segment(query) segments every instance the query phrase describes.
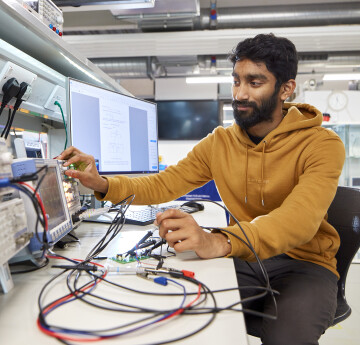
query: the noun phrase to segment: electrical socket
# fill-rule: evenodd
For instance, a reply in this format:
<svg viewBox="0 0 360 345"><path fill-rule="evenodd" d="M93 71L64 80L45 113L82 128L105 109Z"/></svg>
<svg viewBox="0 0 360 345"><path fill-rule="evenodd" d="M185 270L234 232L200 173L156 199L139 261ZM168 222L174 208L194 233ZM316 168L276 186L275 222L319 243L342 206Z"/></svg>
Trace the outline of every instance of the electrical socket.
<svg viewBox="0 0 360 345"><path fill-rule="evenodd" d="M1 71L0 74L0 94L3 94L2 89L4 84L11 78L16 78L19 84L22 82L25 82L31 86L37 78L37 75L13 63L8 61L4 66Z"/></svg>
<svg viewBox="0 0 360 345"><path fill-rule="evenodd" d="M44 105L44 109L45 108L54 112L62 114L61 113L60 109L56 104L55 106L55 101L58 101L60 105L61 105L65 115L66 113L66 92L64 88L58 85L56 85L50 95L48 99Z"/></svg>

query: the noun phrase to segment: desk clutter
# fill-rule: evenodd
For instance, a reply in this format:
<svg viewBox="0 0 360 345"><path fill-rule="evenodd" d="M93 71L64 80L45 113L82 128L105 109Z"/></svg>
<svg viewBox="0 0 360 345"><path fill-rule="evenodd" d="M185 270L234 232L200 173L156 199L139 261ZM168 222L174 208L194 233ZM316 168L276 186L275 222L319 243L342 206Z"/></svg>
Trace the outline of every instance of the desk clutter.
<svg viewBox="0 0 360 345"><path fill-rule="evenodd" d="M46 282L39 291L38 302L39 311L36 323L40 331L67 344L80 343L90 341L125 339L126 343L134 337L136 343L155 344L171 343L184 340L193 336L212 325L222 312L229 311L235 314L241 313L241 302L236 284L227 287L227 293L222 289L212 289L198 277L199 268L189 269L193 262L189 260L178 260L176 254L159 235L158 229L154 226L144 231L138 232L136 241L131 231L121 232L125 225L125 216L133 197L129 197L116 206L118 210L112 223L85 255L83 259L65 255L66 250L76 249L82 246L81 242L62 250L51 248L44 249L43 256L49 262L47 272L51 273ZM190 316L197 319L186 327L177 327L169 333L168 329L172 323L186 322ZM229 295L230 301L224 304L219 302L218 294ZM112 245L116 238L119 243L128 239L125 246ZM98 323L100 317L107 322L100 321L101 328ZM86 223L90 228L94 223ZM113 248L119 248L119 252L115 252ZM127 245L127 250L121 250Z"/></svg>
<svg viewBox="0 0 360 345"><path fill-rule="evenodd" d="M81 204L81 198L77 188L77 181L66 176L61 161L35 158L11 162L4 147L3 154L0 158L3 178L0 179L2 225L0 245L7 250L2 251L0 276L2 291L0 305L6 315L14 309L11 299L26 292L29 286L36 290L38 311L29 322L27 329L31 329L39 344L47 343L49 336L66 344L106 340L117 345L117 339L124 339L126 344L161 344L182 341L191 344L193 338L206 329L212 333L214 320L229 312L233 313L232 319L239 319L244 328L243 335L246 342L246 332L242 315L241 302L232 260L216 259L217 264L213 267L205 260L201 260L193 253L176 254L160 236L157 227L146 228L128 224L135 211L131 213L130 208L135 197L131 195L117 204L96 209L89 209ZM176 207L189 214L205 209L197 200L182 204L172 204L161 207L151 207L151 215ZM111 215L109 224L84 223L82 220ZM213 271L222 265L221 274L227 271L232 280L218 278ZM270 286L259 287L259 298L273 293ZM25 299L24 309L36 302L33 294ZM82 237L75 234L75 230L81 232L86 226L89 230ZM229 341L235 339L229 325ZM10 334L12 327L5 329L5 334ZM40 338L39 333L45 334L46 338ZM38 281L35 289L32 281Z"/></svg>

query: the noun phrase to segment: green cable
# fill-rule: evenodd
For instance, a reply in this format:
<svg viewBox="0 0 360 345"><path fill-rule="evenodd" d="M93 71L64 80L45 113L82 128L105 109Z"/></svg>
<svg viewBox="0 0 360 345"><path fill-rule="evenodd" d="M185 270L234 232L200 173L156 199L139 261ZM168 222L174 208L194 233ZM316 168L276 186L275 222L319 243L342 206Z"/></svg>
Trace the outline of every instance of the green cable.
<svg viewBox="0 0 360 345"><path fill-rule="evenodd" d="M54 105L57 105L60 109L62 116L65 129L66 138L65 142L64 149L65 150L67 146L68 135L67 134L67 128L63 112L62 108L59 102L55 100Z"/></svg>

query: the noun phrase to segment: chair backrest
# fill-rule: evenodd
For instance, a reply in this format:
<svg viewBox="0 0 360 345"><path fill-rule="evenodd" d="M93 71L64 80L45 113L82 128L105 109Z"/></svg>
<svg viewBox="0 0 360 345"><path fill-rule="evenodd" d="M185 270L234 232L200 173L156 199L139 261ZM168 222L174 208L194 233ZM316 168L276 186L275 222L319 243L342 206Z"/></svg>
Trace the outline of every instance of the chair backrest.
<svg viewBox="0 0 360 345"><path fill-rule="evenodd" d="M328 222L335 227L339 234L341 242L339 250L336 255L337 263L337 269L340 275L340 279L338 283L338 308L340 303L346 303L345 294L345 285L347 273L351 263L360 246L360 189L353 188L349 187L339 186L335 197L328 211ZM348 316L351 311L350 306L347 315Z"/></svg>

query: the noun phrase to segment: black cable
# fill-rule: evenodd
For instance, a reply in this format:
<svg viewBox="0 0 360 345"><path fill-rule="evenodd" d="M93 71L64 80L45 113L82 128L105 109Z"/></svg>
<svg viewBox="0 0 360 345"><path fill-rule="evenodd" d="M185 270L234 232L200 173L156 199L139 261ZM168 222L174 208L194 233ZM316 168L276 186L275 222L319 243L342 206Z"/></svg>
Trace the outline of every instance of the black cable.
<svg viewBox="0 0 360 345"><path fill-rule="evenodd" d="M11 108L8 108L8 118L6 123L0 136L2 137L4 132L6 131L8 123L9 123L11 116L11 112L12 112ZM1 112L0 114L1 116Z"/></svg>
<svg viewBox="0 0 360 345"><path fill-rule="evenodd" d="M173 312L178 309L163 310L144 308L139 307L122 303L100 296L87 292L81 292L82 296L78 296L77 292L81 290L84 286L77 288L71 290L69 283L70 273L68 276L68 286L69 292L86 303L98 308L113 311L118 311L136 313L166 313L164 314ZM98 305L94 303L84 299L85 296L90 296L112 304L123 306L134 309L138 309L139 310L118 309L105 307L102 305ZM204 299L199 301L195 306L202 303L207 299L207 295L205 290ZM179 296L184 294L174 294L171 296ZM164 296L164 294L160 294L157 296ZM90 275L92 273L86 272ZM193 293L196 294L198 293Z"/></svg>
<svg viewBox="0 0 360 345"><path fill-rule="evenodd" d="M126 304L98 295L93 292L99 282L102 281L117 287L138 293L162 296L179 296L183 294L154 293L146 292L122 286L92 272L85 272L90 279L84 284L80 284L80 278L85 276L80 269L86 265L106 247L119 232L123 227L125 220L125 213L128 208L134 199L134 195L131 195L118 204L118 212L113 222L109 227L106 233L96 245L91 250L84 261L78 262L65 258L75 264L73 268L65 270L45 284L39 296L39 319L42 325L53 330L82 332L89 336L105 336L97 334L115 330L130 326L134 324L149 320L160 315L173 312L179 309L169 310L159 310ZM134 313L151 313L152 315L132 322L131 324L122 325L109 329L92 331L82 330L72 330L46 324L44 310L50 306L69 296L92 306L106 310L122 311ZM266 287L254 287L263 291L258 294L236 302L224 308L218 308L214 293L219 292L230 291L230 289L225 289L212 291L204 284L193 278L187 277L182 278L201 287L201 292L202 298L183 312L184 315L208 314L212 316L202 325L195 330L185 335L162 341L150 344L157 345L183 340L199 332L207 327L215 320L216 314L226 310L249 313L260 316L273 318L274 316L250 310L234 308L239 304L262 297L269 293L273 295L274 291L271 289L266 271L260 259L259 263L266 282ZM68 272L66 282L69 294L55 300L43 307L41 301L44 292L51 282L66 272ZM249 244L235 234L225 229L218 230L229 233L245 243L252 252L254 249L246 235L244 235ZM208 308L200 307L206 300L209 294L213 301L213 308ZM91 299L97 299L103 302L100 306ZM115 305L125 307L126 309L110 306ZM249 288L250 287L237 287L238 290ZM236 218L235 221L243 231ZM192 292L186 295L196 294ZM110 303L110 305L104 305L104 303Z"/></svg>
<svg viewBox="0 0 360 345"><path fill-rule="evenodd" d="M2 113L2 112L6 106L10 101L10 100L18 94L20 89L20 86L16 78L11 78L5 82L2 88L3 96L0 108L0 117Z"/></svg>
<svg viewBox="0 0 360 345"><path fill-rule="evenodd" d="M164 341L153 343L150 345L160 345L178 341L183 340L192 336L199 333L206 328L214 321L216 317L216 313L212 313L210 319L203 325L196 330L189 333L185 335L175 338ZM217 308L217 305L215 297L207 286L194 278L186 277L183 278L198 285L200 284L201 286L207 290L210 295L212 299L214 304L214 308Z"/></svg>
<svg viewBox="0 0 360 345"><path fill-rule="evenodd" d="M39 242L42 243L42 240L40 239L37 227L39 221L42 226L45 230L45 225L44 214L41 218L42 211L37 199L33 194L32 191L31 191L21 184L16 184L16 188L18 189L29 197L33 205L37 218L35 229L35 235Z"/></svg>
<svg viewBox="0 0 360 345"><path fill-rule="evenodd" d="M275 314L277 314L277 305L275 297L273 293L272 292L273 290L271 289L270 280L265 267L263 263L258 256L249 239L246 233L242 227L240 223L232 213L224 206L214 201L210 200L198 199L192 200L196 202L199 201L212 203L224 209L234 221L239 228L243 234L246 240L245 242L241 237L240 237L234 233L228 230L221 228L208 228L204 227L204 228L209 229L213 229L218 230L222 232L228 233L233 236L235 237L246 245L254 255L262 273L265 282L264 282L267 288L269 288L270 294L271 294L275 309Z"/></svg>
<svg viewBox="0 0 360 345"><path fill-rule="evenodd" d="M102 238L92 249L88 254L85 261L91 261L95 257L99 255L106 247L117 235L123 227L125 223L125 213L133 201L136 195L130 195L119 203L116 205L120 205L119 209L117 213L109 227L106 233ZM107 238L110 234L110 238L108 240Z"/></svg>
<svg viewBox="0 0 360 345"><path fill-rule="evenodd" d="M17 99L13 108L13 111L11 116L8 120L3 132L1 134L1 138L5 133L5 139L7 139L16 113L20 106L23 100L27 100L31 92L31 87L26 82L22 82L19 87L19 91L17 95L16 96Z"/></svg>
<svg viewBox="0 0 360 345"><path fill-rule="evenodd" d="M22 175L22 176L12 179L12 183L16 185L16 188L20 190L29 197L32 203L37 217L35 225L35 235L38 241L44 245L48 247L48 242L46 234L45 225L45 220L46 214L44 214L37 198L36 194L48 170L48 166L46 165L39 169L34 173ZM45 169L45 171L43 175L38 182L36 187L33 192L31 191L24 185L17 182L20 182L26 181L37 178L38 174ZM39 221L44 230L43 233L43 237L41 240L40 238L38 230Z"/></svg>
<svg viewBox="0 0 360 345"><path fill-rule="evenodd" d="M97 308L113 311L137 313L142 313L146 312L151 313L155 312L160 314L163 313L170 313L175 310L160 310L137 307L115 301L81 290L92 282L92 281L86 283L82 286L74 289L71 288L70 283L71 274L75 274L75 269L67 276L67 283L70 294L82 301ZM234 309L234 306L254 300L266 296L268 288L254 286L247 286L243 287L231 288L212 291L211 289L206 289L213 294L221 292L239 289L239 290L251 288L252 289L266 290L263 294L256 295L246 298L231 305L223 308L213 307L215 308L201 308L194 312L186 311L185 313L189 315L217 313L228 310L236 311L271 319L275 319L275 317L271 315L247 309ZM118 284L108 281L104 278L98 276L94 276L94 279L101 279L111 284L137 293L161 296L179 296L184 294L178 293L155 293L136 290L122 286ZM106 307L103 305L99 305L84 299L85 296L90 296L106 302L131 308L139 309L138 311L134 311L126 309L112 308ZM191 281L192 278L183 277L183 279ZM199 293L187 293L187 295L195 295ZM80 276L78 271L76 281ZM193 309L195 306L194 304L189 310ZM202 282L200 286L204 287L205 286ZM198 304L204 303L201 300ZM207 293L205 289L205 294Z"/></svg>
<svg viewBox="0 0 360 345"><path fill-rule="evenodd" d="M45 170L39 180L36 187L34 193L33 192L34 196L38 191L47 173L49 168L47 167L49 166L45 165L43 166L39 169L36 171L36 175L40 176L39 175L41 171Z"/></svg>
<svg viewBox="0 0 360 345"><path fill-rule="evenodd" d="M36 173L39 177L39 174L44 170L45 170L39 180L37 184L33 193L34 197L35 198L36 198L36 194L40 188L41 185L48 171L48 167L49 166L45 165L36 171ZM45 248L49 246L48 239L45 229L45 219L43 219L44 221L43 227L44 229L41 243L45 246ZM37 232L37 227L39 220L39 218L37 218L36 226L36 230ZM42 216L46 218L46 214Z"/></svg>
<svg viewBox="0 0 360 345"><path fill-rule="evenodd" d="M72 234L71 233L70 231L67 235L68 236L72 237L76 242L80 242L80 239L76 236Z"/></svg>
<svg viewBox="0 0 360 345"><path fill-rule="evenodd" d="M211 317L206 323L195 330L189 333L179 337L162 341L156 343L152 343L152 345L159 345L182 340L200 332L202 330L209 326L214 320L216 316L216 313L212 313ZM198 286L199 285L205 290L211 293L211 291L203 284L195 279L184 277L184 279L194 283ZM88 335L97 336L105 336L103 335L99 335L96 333L110 331L109 329L106 330L100 330L95 333L94 331L82 331L76 330L76 332L83 332ZM70 330L68 328L66 329L58 327L54 327L54 328L46 323L43 317L39 318L39 319L47 328L51 327L53 329L57 329L60 331ZM214 308L217 308L216 298L212 295L213 300L214 304ZM46 308L42 307L39 301L39 306L44 310L55 302L50 303ZM113 329L125 328L127 325L122 325L120 326ZM72 294L75 298L79 294L74 292ZM70 275L69 273L67 280L69 283ZM65 272L63 271L56 277L58 277ZM80 275L78 272L77 274L76 281ZM83 288L84 287L79 287L76 291ZM57 301L61 300L63 298L59 298ZM186 309L190 309L193 307L185 308ZM97 275L94 279L98 279ZM154 315L149 318L156 317ZM41 294L44 293L42 289ZM91 281L86 284L87 286ZM83 293L84 291L80 292ZM142 321L137 321L140 322Z"/></svg>
<svg viewBox="0 0 360 345"><path fill-rule="evenodd" d="M29 269L25 270L12 270L13 267L14 269L17 265L18 266L20 265L16 263L12 264L9 264L10 270L12 275L13 274L19 274L32 272L38 270L47 266L49 262L49 259L47 258L45 258L45 262L41 265L39 266L35 266L35 265Z"/></svg>

